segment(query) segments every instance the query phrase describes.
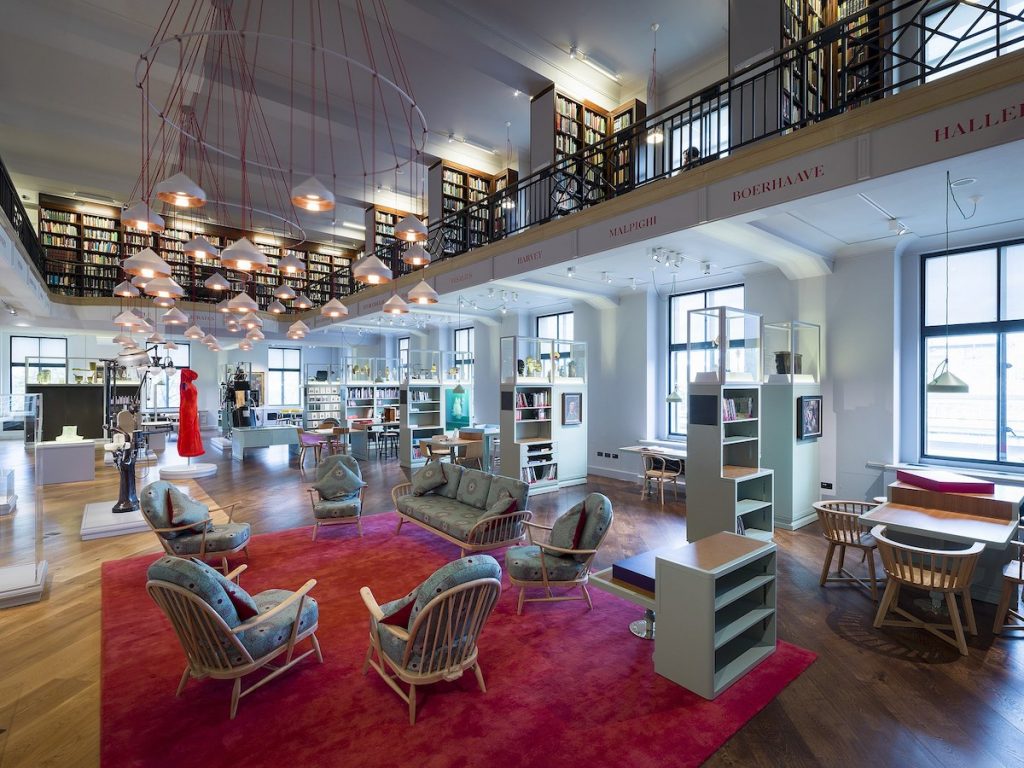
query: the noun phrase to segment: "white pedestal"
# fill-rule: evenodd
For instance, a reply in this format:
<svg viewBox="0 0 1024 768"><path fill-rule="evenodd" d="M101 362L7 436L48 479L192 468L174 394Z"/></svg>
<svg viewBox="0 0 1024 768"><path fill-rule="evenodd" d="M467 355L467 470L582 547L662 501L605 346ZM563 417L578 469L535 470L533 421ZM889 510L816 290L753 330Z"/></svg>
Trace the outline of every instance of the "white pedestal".
<svg viewBox="0 0 1024 768"><path fill-rule="evenodd" d="M212 463L197 462L192 464L174 465L161 467L159 471L160 478L164 480L170 480L205 477L217 474L217 465Z"/></svg>
<svg viewBox="0 0 1024 768"><path fill-rule="evenodd" d="M46 441L37 443L35 447L35 463L37 483L41 485L56 484L95 480L95 445L93 439L73 442Z"/></svg>
<svg viewBox="0 0 1024 768"><path fill-rule="evenodd" d="M215 447L223 451L227 451L231 450L232 444L228 438L220 437L216 437L209 441Z"/></svg>
<svg viewBox="0 0 1024 768"><path fill-rule="evenodd" d="M16 494L12 494L6 498L6 502L0 502L0 516L10 514L16 510L17 498L18 498Z"/></svg>
<svg viewBox="0 0 1024 768"><path fill-rule="evenodd" d="M31 563L0 568L0 609L39 601L45 586L47 571L47 562L44 560L37 563Z"/></svg>
<svg viewBox="0 0 1024 768"><path fill-rule="evenodd" d="M140 510L115 514L112 509L117 502L116 498L103 501L90 503L85 506L80 531L80 538L84 541L128 534L150 530Z"/></svg>

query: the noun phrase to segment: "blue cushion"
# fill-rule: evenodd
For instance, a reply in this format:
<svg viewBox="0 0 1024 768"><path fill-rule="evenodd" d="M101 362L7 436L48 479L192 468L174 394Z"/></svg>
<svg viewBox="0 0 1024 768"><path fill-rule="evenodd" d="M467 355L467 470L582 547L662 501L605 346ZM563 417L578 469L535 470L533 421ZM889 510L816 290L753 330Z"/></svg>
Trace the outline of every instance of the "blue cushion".
<svg viewBox="0 0 1024 768"><path fill-rule="evenodd" d="M351 497L367 484L361 479L361 472L355 459L346 455L333 455L327 457L317 468L317 482L312 486L319 493L321 500L334 500Z"/></svg>

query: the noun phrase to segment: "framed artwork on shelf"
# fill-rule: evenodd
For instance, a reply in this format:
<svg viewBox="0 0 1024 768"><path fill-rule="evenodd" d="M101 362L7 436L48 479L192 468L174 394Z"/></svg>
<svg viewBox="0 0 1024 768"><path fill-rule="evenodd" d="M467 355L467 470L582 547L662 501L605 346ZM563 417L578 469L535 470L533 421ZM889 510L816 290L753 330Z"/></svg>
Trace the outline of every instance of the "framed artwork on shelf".
<svg viewBox="0 0 1024 768"><path fill-rule="evenodd" d="M822 437L822 395L810 395L797 397L797 439L802 440Z"/></svg>
<svg viewBox="0 0 1024 768"><path fill-rule="evenodd" d="M562 393L562 425L569 426L582 424L582 393Z"/></svg>

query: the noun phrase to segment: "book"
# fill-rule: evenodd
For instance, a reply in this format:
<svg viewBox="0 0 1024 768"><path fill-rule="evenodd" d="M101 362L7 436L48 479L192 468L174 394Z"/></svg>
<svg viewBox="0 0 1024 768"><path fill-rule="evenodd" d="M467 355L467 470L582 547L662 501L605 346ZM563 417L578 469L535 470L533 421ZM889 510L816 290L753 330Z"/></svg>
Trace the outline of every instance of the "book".
<svg viewBox="0 0 1024 768"><path fill-rule="evenodd" d="M950 493L965 493L990 494L995 492L995 483L944 470L913 470L899 469L897 473L897 479L902 482L929 490Z"/></svg>

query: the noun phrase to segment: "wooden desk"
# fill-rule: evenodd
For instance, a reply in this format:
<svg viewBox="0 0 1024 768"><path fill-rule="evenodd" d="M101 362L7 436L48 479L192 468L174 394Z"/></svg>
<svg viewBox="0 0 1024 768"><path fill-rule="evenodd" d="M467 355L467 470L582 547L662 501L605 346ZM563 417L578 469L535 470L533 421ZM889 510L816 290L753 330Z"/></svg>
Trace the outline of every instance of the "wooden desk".
<svg viewBox="0 0 1024 768"><path fill-rule="evenodd" d="M687 452L682 448L675 448L658 446L640 445L634 445L632 446L621 447L617 450L622 453L635 453L642 457L647 455L664 457L666 459L679 462L681 466L681 472L680 477L685 478ZM643 483L644 475L644 470L642 462L641 464L640 471L637 476L637 483Z"/></svg>

